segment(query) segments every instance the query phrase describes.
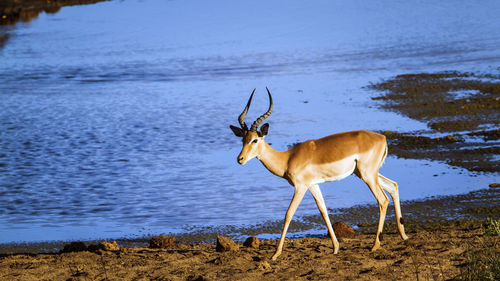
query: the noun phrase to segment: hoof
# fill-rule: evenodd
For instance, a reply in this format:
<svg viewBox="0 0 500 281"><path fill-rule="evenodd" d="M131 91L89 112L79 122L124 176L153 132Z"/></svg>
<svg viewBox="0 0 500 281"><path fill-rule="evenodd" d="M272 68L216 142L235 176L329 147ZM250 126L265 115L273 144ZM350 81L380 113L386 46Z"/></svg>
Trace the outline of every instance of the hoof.
<svg viewBox="0 0 500 281"><path fill-rule="evenodd" d="M279 257L281 253L275 253L272 257L271 259L272 261L276 261L278 257Z"/></svg>
<svg viewBox="0 0 500 281"><path fill-rule="evenodd" d="M337 246L335 246L333 250L334 254L334 255L338 254L340 246L339 248L338 244Z"/></svg>
<svg viewBox="0 0 500 281"><path fill-rule="evenodd" d="M374 245L371 250L371 252L373 252L380 248L380 243L378 240Z"/></svg>

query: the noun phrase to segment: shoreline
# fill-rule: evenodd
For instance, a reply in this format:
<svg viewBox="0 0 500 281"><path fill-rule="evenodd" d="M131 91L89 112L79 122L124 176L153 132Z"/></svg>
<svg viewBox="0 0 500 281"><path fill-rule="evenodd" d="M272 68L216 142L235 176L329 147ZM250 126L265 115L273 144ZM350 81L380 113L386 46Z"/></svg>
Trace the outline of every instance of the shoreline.
<svg viewBox="0 0 500 281"><path fill-rule="evenodd" d="M447 227L408 233L410 240L402 241L398 234L384 234L381 248L374 252L369 251L374 239L374 234L359 234L347 237L338 236L340 244L340 252L334 256L330 239L326 237L287 239L281 256L275 262L270 259L277 246L277 240L264 240L252 245L237 242L233 249L217 250L216 243L176 243L157 248L124 246L86 250L75 249L59 253L31 254L0 254L0 280L184 280L333 280L498 280L500 259L500 232L487 225L475 223L467 225L452 224ZM497 220L496 227L500 225L500 220Z"/></svg>
<svg viewBox="0 0 500 281"><path fill-rule="evenodd" d="M434 196L422 199L403 201L402 206L407 233L416 233L420 231L429 231L458 228L480 227L488 219L500 219L500 187L490 187L462 194L442 196ZM194 226L192 231L187 230L180 233L164 233L164 235L174 236L179 243L194 243L198 244L213 243L218 235L222 235L238 241L243 241L250 236L259 237L267 241L273 241L279 238L282 228L282 219L249 226ZM146 247L153 235L147 235L142 237L132 238L116 237L107 239L25 242L13 242L0 244L0 255L57 253L68 243L77 241L89 244L105 241L115 240L122 247ZM365 204L347 208L329 209L330 218L332 222L343 222L352 227L357 233L368 236L374 234L378 218L378 207L374 204ZM293 218L287 237L291 239L312 238L322 237L328 233L320 214ZM397 235L392 201L387 212L384 228L384 234ZM262 237L275 237L277 238L266 239ZM492 186L499 185L492 182Z"/></svg>

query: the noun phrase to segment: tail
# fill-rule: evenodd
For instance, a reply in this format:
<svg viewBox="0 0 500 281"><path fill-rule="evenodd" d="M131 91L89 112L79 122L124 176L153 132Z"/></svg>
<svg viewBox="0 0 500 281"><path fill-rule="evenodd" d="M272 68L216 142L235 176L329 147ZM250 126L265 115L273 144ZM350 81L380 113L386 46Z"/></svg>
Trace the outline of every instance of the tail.
<svg viewBox="0 0 500 281"><path fill-rule="evenodd" d="M384 154L381 160L381 162L379 166L379 170L380 168L383 164L384 163L388 153L388 147L386 139L384 143L385 145L384 150Z"/></svg>

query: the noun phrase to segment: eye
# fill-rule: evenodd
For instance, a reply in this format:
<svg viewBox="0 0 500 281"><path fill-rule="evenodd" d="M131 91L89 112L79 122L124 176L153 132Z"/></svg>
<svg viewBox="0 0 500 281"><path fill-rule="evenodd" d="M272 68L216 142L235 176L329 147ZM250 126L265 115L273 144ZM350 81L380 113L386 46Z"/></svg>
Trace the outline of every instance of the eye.
<svg viewBox="0 0 500 281"><path fill-rule="evenodd" d="M257 143L258 141L258 139L254 139L251 143Z"/></svg>

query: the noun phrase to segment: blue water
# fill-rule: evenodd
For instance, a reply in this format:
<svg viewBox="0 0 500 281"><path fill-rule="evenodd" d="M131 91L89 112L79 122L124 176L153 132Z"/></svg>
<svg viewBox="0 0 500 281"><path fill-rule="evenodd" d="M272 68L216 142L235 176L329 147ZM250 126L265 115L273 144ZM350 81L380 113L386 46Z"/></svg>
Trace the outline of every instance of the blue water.
<svg viewBox="0 0 500 281"><path fill-rule="evenodd" d="M0 50L0 242L104 238L182 231L185 226L258 224L268 220L281 220L294 192L287 182L272 175L255 159L242 167L235 162L242 142L232 134L227 125L235 125L251 91L257 87L257 93L247 118L251 122L267 109L266 85L270 88L275 100L268 140L277 150L284 150L292 143L353 129L410 131L427 129L425 124L379 109L370 98L376 94L362 87L398 74L449 70L486 72L497 71L500 64L500 2L493 0L479 3L468 1L316 1L196 1L128 0L62 8L57 14L42 14L32 22L0 27L0 34L8 34L8 39ZM399 182L402 201L434 195L455 194L485 187L495 180L495 175L471 173L436 162L398 159L390 156L380 172ZM375 202L367 187L353 176L340 182L323 184L322 188L328 208L335 208ZM314 201L307 195L297 212L297 216L317 213Z"/></svg>

